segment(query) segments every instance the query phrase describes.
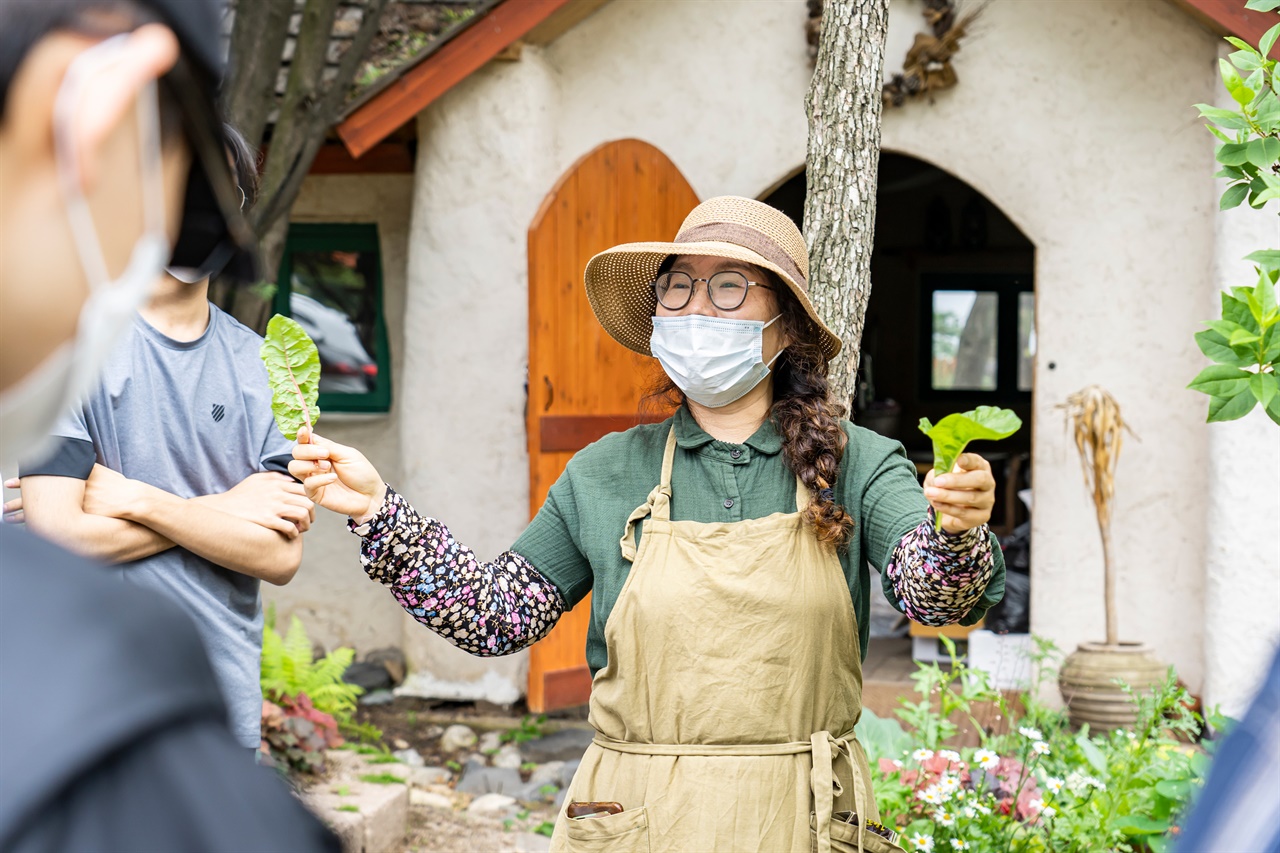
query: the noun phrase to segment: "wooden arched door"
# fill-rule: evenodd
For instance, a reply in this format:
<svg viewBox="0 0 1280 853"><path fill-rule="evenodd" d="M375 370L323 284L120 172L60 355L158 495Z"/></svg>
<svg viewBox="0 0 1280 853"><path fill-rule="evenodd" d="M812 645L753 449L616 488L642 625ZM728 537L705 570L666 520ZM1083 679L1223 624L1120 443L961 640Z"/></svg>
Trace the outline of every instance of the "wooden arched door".
<svg viewBox="0 0 1280 853"><path fill-rule="evenodd" d="M623 348L607 335L593 316L582 282L587 260L600 251L623 242L671 239L698 199L685 178L661 151L636 139L607 142L581 158L556 184L542 204L529 230L529 380L527 417L531 512L535 514L573 453L604 435L653 418L639 415L640 400L657 377L657 362ZM528 693L529 710L538 712L584 704L590 696L590 677L585 657L590 597L561 619L549 636L531 648Z"/></svg>

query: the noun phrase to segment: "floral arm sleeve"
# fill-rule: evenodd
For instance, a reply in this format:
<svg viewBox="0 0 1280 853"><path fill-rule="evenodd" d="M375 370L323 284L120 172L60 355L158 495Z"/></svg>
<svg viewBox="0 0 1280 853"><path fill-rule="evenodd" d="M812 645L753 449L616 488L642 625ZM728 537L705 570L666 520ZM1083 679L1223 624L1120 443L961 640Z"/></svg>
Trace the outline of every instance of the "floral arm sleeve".
<svg viewBox="0 0 1280 853"><path fill-rule="evenodd" d="M527 559L510 550L492 562L479 562L471 549L457 542L445 525L434 519L423 517L401 496L388 486L385 503L374 517L360 526L348 519L349 530L361 536L361 564L370 578L389 587L394 597L414 618L461 649L479 656L501 656L523 649L545 636L566 608L555 585L541 575Z"/></svg>
<svg viewBox="0 0 1280 853"><path fill-rule="evenodd" d="M939 626L959 622L978 604L992 579L995 566L995 555L987 525L956 534L935 530L934 511L930 507L927 519L900 539L885 570L901 611L913 620L924 625Z"/></svg>

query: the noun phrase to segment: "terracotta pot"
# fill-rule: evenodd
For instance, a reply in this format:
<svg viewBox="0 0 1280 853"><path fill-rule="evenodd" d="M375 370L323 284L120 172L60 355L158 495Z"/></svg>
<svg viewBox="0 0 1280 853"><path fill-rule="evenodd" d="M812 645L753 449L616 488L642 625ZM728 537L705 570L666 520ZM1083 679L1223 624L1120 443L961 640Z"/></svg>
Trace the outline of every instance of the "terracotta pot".
<svg viewBox="0 0 1280 853"><path fill-rule="evenodd" d="M1149 647L1141 643L1121 643L1114 645L1099 643L1083 643L1067 657L1059 672L1059 685L1073 726L1078 727L1085 723L1094 731L1133 726L1137 715L1137 707L1113 679L1121 679L1136 691L1149 693L1165 676L1168 667L1158 660Z"/></svg>

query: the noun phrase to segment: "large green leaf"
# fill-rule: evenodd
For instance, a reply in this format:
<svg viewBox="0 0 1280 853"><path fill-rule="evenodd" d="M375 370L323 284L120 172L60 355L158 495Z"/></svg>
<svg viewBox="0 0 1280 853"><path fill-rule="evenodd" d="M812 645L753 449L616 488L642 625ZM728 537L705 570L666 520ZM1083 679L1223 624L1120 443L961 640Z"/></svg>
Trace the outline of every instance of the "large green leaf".
<svg viewBox="0 0 1280 853"><path fill-rule="evenodd" d="M1133 836L1138 835L1162 835L1169 830L1170 825L1167 821L1155 820L1142 815L1121 815L1112 820L1111 828L1122 832L1127 835Z"/></svg>
<svg viewBox="0 0 1280 853"><path fill-rule="evenodd" d="M1280 22L1267 31L1263 36L1259 43L1259 53L1263 56L1268 56L1280 35Z"/></svg>
<svg viewBox="0 0 1280 853"><path fill-rule="evenodd" d="M874 769L879 758L899 759L914 746L913 738L896 719L879 717L865 707L856 727L857 738L864 748L869 762Z"/></svg>
<svg viewBox="0 0 1280 853"><path fill-rule="evenodd" d="M997 440L1009 437L1019 430L1023 422L1013 411L996 407L981 406L968 412L947 415L935 426L926 418L921 418L919 428L933 442L934 458L934 469L939 475L952 471L955 462L971 440Z"/></svg>
<svg viewBox="0 0 1280 853"><path fill-rule="evenodd" d="M1250 353L1240 353L1230 347L1226 337L1210 328L1195 334L1196 343L1204 354L1213 361L1236 367L1246 367L1257 363L1256 358Z"/></svg>
<svg viewBox="0 0 1280 853"><path fill-rule="evenodd" d="M1086 759L1100 777L1105 780L1108 775L1108 768L1106 759L1101 751L1089 738L1085 732L1078 734L1075 740Z"/></svg>
<svg viewBox="0 0 1280 853"><path fill-rule="evenodd" d="M1270 250L1262 250L1256 251L1246 256L1245 260L1250 261L1258 265L1264 269L1271 269L1280 268L1280 249L1272 249Z"/></svg>
<svg viewBox="0 0 1280 853"><path fill-rule="evenodd" d="M1280 0L1246 0L1245 8L1249 10L1267 12L1280 9Z"/></svg>
<svg viewBox="0 0 1280 853"><path fill-rule="evenodd" d="M1246 147L1246 155L1248 162L1252 163L1260 169L1269 169L1280 157L1280 139L1265 137L1252 140Z"/></svg>
<svg viewBox="0 0 1280 853"><path fill-rule="evenodd" d="M1230 293L1223 291L1221 295L1222 318L1238 324L1240 327L1256 333L1261 333L1262 329L1249 309L1248 298L1252 292L1252 288L1233 288Z"/></svg>
<svg viewBox="0 0 1280 853"><path fill-rule="evenodd" d="M1257 402L1252 392L1246 385L1245 390L1230 397L1220 396L1211 397L1207 423L1223 422L1242 418L1251 411Z"/></svg>
<svg viewBox="0 0 1280 853"><path fill-rule="evenodd" d="M1256 374L1232 366L1217 364L1203 369L1186 387L1216 397L1233 397L1248 389L1249 378Z"/></svg>
<svg viewBox="0 0 1280 853"><path fill-rule="evenodd" d="M1220 145L1216 153L1217 162L1225 166L1234 167L1239 167L1249 160L1248 155L1248 146L1244 144L1229 143ZM1237 177L1242 178L1244 173L1240 172Z"/></svg>
<svg viewBox="0 0 1280 853"><path fill-rule="evenodd" d="M1280 390L1280 383L1274 373L1253 373L1248 381L1250 390L1256 399L1265 407L1269 406Z"/></svg>
<svg viewBox="0 0 1280 853"><path fill-rule="evenodd" d="M303 328L295 320L276 314L269 322L266 335L259 353L267 368L272 394L272 407L277 427L287 439L295 439L301 426L314 426L320 414L317 404L321 368L318 350Z"/></svg>

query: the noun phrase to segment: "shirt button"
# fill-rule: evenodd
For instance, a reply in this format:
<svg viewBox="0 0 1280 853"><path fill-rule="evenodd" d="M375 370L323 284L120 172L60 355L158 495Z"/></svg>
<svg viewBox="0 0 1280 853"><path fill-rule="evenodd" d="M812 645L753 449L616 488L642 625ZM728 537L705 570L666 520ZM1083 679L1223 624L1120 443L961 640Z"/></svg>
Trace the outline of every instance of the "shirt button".
<svg viewBox="0 0 1280 853"><path fill-rule="evenodd" d="M723 505L727 510L733 507L734 503L733 499L725 499Z"/></svg>
<svg viewBox="0 0 1280 853"><path fill-rule="evenodd" d="M742 455L742 449L733 449L730 454L733 459L739 459Z"/></svg>

